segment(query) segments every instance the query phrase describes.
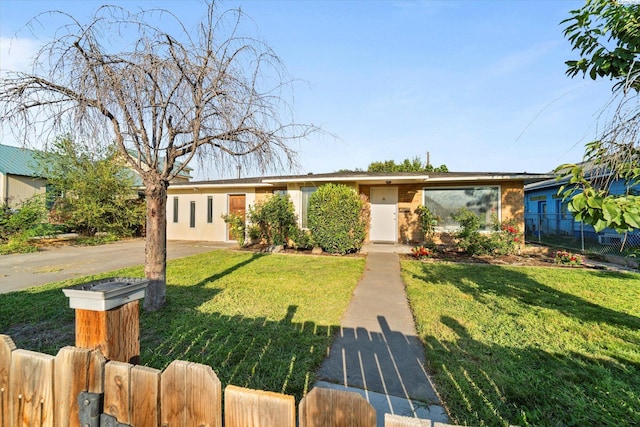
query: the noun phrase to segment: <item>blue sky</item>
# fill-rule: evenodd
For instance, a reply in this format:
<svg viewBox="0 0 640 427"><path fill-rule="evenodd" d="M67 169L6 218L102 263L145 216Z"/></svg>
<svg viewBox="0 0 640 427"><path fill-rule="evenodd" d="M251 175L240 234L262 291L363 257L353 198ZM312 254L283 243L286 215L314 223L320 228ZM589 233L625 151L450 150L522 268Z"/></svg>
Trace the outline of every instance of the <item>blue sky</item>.
<svg viewBox="0 0 640 427"><path fill-rule="evenodd" d="M266 1L222 1L222 8L239 7L255 22L255 36L267 42L282 59L290 74L300 81L295 86L294 114L297 122L318 124L327 131L295 145L301 166L298 173L323 173L343 169L366 168L371 161L422 157L429 151L432 165L446 164L451 171L508 172L548 172L560 164L581 161L584 144L595 138L600 112L611 96L611 82L566 77L564 61L578 58L562 35L561 21L584 2L567 0L389 1ZM8 55L5 40L13 36L32 15L55 8L68 12L85 22L102 2L86 1L29 1L1 0L0 5L0 34L3 43L0 68L24 67L24 55L30 51L29 32L19 31L21 49L13 47ZM173 11L187 24L193 23L205 13L202 1L131 1L111 1L130 8L162 7ZM196 179L223 177L213 168L197 168ZM44 22L37 34L49 34L56 24ZM3 142L13 143L4 131Z"/></svg>

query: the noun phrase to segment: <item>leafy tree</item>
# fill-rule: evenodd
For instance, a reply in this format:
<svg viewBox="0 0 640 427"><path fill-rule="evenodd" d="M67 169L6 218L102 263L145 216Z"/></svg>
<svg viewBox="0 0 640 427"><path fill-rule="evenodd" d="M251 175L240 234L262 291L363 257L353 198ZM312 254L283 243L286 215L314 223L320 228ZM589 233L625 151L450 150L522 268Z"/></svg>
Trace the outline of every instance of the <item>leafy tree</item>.
<svg viewBox="0 0 640 427"><path fill-rule="evenodd" d="M99 232L105 232L119 237L133 235L141 232L144 224L144 210L135 189L133 172L124 166L115 147L96 147L64 137L56 139L49 150L37 155L38 168L59 195L54 204L53 215L80 234L86 236L92 236Z"/></svg>
<svg viewBox="0 0 640 427"><path fill-rule="evenodd" d="M26 143L32 134L50 132L57 135L73 130L74 141L89 140L111 145L115 142L123 159L143 180L146 204L145 275L150 281L144 302L145 310L158 310L166 302L166 206L168 185L192 160L196 159L219 168L241 165L261 171L295 163L295 153L289 146L290 140L301 138L316 130L314 126L297 124L292 121L290 103L292 84L282 63L269 46L259 40L241 35L245 19L241 10L217 11L217 3L209 2L203 20L196 26L186 25L172 12L156 9L131 12L117 6L101 6L89 23L83 23L63 12L48 12L70 21L52 32L53 38L36 56L32 73L6 73L0 80L0 120L9 124ZM35 17L35 24L47 27Z"/></svg>
<svg viewBox="0 0 640 427"><path fill-rule="evenodd" d="M562 21L561 24L568 24L563 32L572 45L573 49L579 51L580 59L566 61L567 68L567 75L574 77L579 74L587 75L594 80L598 78L605 77L616 80L618 85L622 84L630 74L638 72L636 65L640 51L640 4L630 4L624 5L617 1L605 0L587 0L583 7L569 12L572 16ZM638 81L633 84L638 90Z"/></svg>
<svg viewBox="0 0 640 427"><path fill-rule="evenodd" d="M341 184L324 184L309 196L308 223L312 238L324 251L331 253L345 254L358 251L362 246L366 236L366 229L367 225L365 207L363 200L353 189Z"/></svg>
<svg viewBox="0 0 640 427"><path fill-rule="evenodd" d="M369 165L367 171L376 173L378 172L382 173L386 172L390 173L395 172L448 172L448 168L444 164L438 167L434 167L430 165L423 164L420 158L416 156L412 159L405 159L397 165L394 160L379 161L373 162Z"/></svg>
<svg viewBox="0 0 640 427"><path fill-rule="evenodd" d="M573 164L561 165L557 170L569 182L558 191L569 201L569 208L577 220L593 225L597 232L609 227L620 233L640 229L640 197L635 193L640 181L640 145L639 141L640 117L639 97L640 83L640 4L627 4L606 0L587 0L582 8L570 12L572 16L562 22L567 25L565 35L580 54L581 59L567 61L567 74L572 77L581 73L595 79L607 77L614 81L612 105L616 106L610 120L597 140L587 144L584 163L580 165ZM625 194L610 194L610 185L617 180L623 180L627 189Z"/></svg>

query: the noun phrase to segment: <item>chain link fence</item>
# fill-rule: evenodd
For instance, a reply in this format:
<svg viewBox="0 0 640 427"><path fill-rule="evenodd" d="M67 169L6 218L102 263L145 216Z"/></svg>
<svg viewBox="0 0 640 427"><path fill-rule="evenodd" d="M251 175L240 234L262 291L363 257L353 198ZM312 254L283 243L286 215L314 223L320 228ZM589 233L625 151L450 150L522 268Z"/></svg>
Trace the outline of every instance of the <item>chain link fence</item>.
<svg viewBox="0 0 640 427"><path fill-rule="evenodd" d="M607 229L598 233L590 226L574 220L571 214L525 213L525 237L527 241L566 249L587 254L611 255L625 257L635 257L640 258L640 230L633 233L619 234L612 230Z"/></svg>

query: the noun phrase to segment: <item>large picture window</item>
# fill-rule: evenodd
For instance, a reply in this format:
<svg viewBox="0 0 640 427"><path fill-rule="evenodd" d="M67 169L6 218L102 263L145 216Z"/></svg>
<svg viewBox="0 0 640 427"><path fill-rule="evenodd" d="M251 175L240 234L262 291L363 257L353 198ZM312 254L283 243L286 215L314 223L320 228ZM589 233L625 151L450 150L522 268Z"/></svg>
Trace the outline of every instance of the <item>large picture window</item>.
<svg viewBox="0 0 640 427"><path fill-rule="evenodd" d="M500 188L497 186L480 186L476 187L436 188L427 188L423 189L423 203L438 219L436 227L436 231L442 232L457 231L460 225L450 217L461 208L465 208L475 213L484 225L481 229L486 230L490 228L492 221L492 216L495 215L500 219L499 215L500 203Z"/></svg>

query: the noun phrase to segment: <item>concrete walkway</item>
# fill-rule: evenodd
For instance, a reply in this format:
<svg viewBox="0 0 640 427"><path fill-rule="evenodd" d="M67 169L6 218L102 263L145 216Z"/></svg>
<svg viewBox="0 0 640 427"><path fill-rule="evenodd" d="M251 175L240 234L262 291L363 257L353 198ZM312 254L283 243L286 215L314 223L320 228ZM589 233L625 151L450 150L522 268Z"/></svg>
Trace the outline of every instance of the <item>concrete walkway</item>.
<svg viewBox="0 0 640 427"><path fill-rule="evenodd" d="M384 413L430 420L434 422L448 423L448 418L435 392L431 381L424 368L425 362L424 348L416 333L414 320L407 301L404 285L401 279L398 250L391 250L395 245L388 245L381 252L369 247L364 274L355 290L350 304L342 321L340 334L335 340L326 359L318 372L319 381L315 386L360 392L377 410L378 426L384 426Z"/></svg>

